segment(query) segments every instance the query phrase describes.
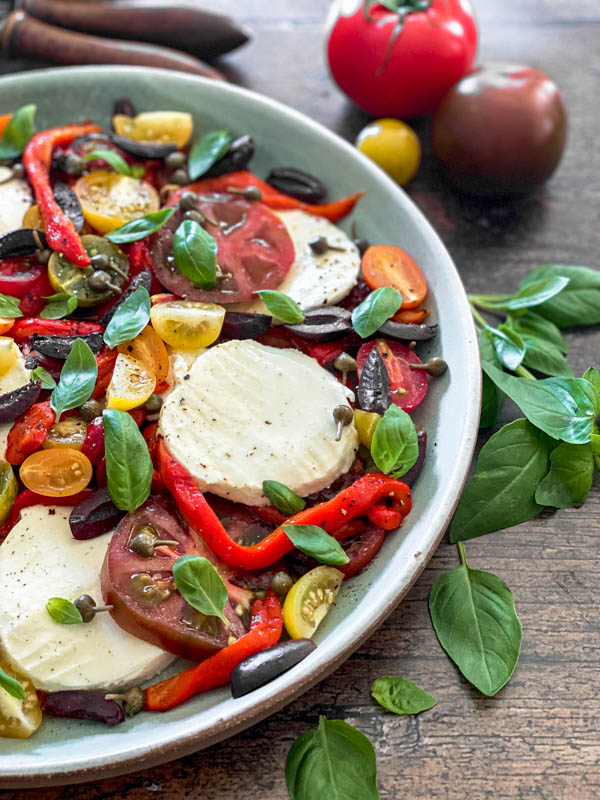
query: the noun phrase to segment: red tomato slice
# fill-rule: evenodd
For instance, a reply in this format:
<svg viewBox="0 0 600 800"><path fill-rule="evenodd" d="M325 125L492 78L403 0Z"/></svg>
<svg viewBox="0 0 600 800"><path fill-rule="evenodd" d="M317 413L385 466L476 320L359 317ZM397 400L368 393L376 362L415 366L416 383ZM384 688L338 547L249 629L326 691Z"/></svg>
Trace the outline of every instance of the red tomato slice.
<svg viewBox="0 0 600 800"><path fill-rule="evenodd" d="M24 258L6 259L0 261L0 293L23 299L28 293L33 292L45 285L44 279L47 275L47 268Z"/></svg>
<svg viewBox="0 0 600 800"><path fill-rule="evenodd" d="M365 362L372 349L376 346L385 363L389 376L393 403L409 413L416 408L423 400L427 391L427 373L423 370L411 370L409 364L421 364L419 357L410 349L395 342L379 339L363 344L357 354L357 368L359 377Z"/></svg>
<svg viewBox="0 0 600 800"><path fill-rule="evenodd" d="M420 304L427 294L427 284L421 271L410 255L401 249L392 245L375 245L367 249L363 256L362 263L362 268L364 279L371 289L390 287L396 288L402 294L402 309L411 309Z"/></svg>

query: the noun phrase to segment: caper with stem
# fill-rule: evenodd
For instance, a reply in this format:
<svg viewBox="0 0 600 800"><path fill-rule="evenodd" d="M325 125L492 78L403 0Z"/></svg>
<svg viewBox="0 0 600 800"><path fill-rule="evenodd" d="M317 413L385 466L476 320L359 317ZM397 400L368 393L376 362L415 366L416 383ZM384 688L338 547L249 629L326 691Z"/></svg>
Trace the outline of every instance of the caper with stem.
<svg viewBox="0 0 600 800"><path fill-rule="evenodd" d="M156 530L152 525L147 524L140 526L137 530L136 535L130 540L129 548L141 556L145 558L154 556L156 548L163 546L177 547L180 543L176 540L160 539Z"/></svg>
<svg viewBox="0 0 600 800"><path fill-rule="evenodd" d="M45 248L37 249L35 252L36 261L43 266L47 266L48 263L52 254L52 250Z"/></svg>
<svg viewBox="0 0 600 800"><path fill-rule="evenodd" d="M88 279L88 284L90 289L95 292L101 293L109 289L116 293L120 293L121 291L120 287L116 284L112 282L110 276L105 272L97 270L92 273Z"/></svg>
<svg viewBox="0 0 600 800"><path fill-rule="evenodd" d="M74 604L80 612L83 622L88 623L92 621L97 613L111 610L113 609L113 605L105 605L99 606L91 596L87 594L83 594L74 601Z"/></svg>
<svg viewBox="0 0 600 800"><path fill-rule="evenodd" d="M262 201L262 194L259 188L255 186L239 187L229 186L225 190L229 193L242 195L245 199L253 201Z"/></svg>
<svg viewBox="0 0 600 800"><path fill-rule="evenodd" d="M94 419L102 415L103 408L101 403L97 400L93 399L89 399L79 406L79 412L84 421L89 423Z"/></svg>
<svg viewBox="0 0 600 800"><path fill-rule="evenodd" d="M184 213L184 218L189 219L201 225L206 222L206 218L203 213L196 209L194 210L189 210Z"/></svg>
<svg viewBox="0 0 600 800"><path fill-rule="evenodd" d="M327 240L327 238L321 235L318 235L311 238L308 243L313 252L318 255L322 255L331 250L345 252L345 248L333 245Z"/></svg>
<svg viewBox="0 0 600 800"><path fill-rule="evenodd" d="M181 194L178 202L179 206L182 211L189 211L197 209L199 198L195 192L191 191L186 191Z"/></svg>
<svg viewBox="0 0 600 800"><path fill-rule="evenodd" d="M347 374L351 372L355 372L357 369L357 362L351 355L343 351L334 361L333 364L334 368L342 372L344 386L346 384Z"/></svg>
<svg viewBox="0 0 600 800"><path fill-rule="evenodd" d="M411 370L423 370L433 377L438 377L444 374L448 370L448 365L446 361L438 357L434 357L429 359L426 363L418 364L410 363L409 366Z"/></svg>
<svg viewBox="0 0 600 800"><path fill-rule="evenodd" d="M337 425L336 430L335 441L341 441L342 431L344 427L352 423L354 416L353 410L349 405L341 404L334 408L333 413L333 418Z"/></svg>
<svg viewBox="0 0 600 800"><path fill-rule="evenodd" d="M142 711L144 704L144 693L142 689L136 686L123 693L110 693L105 695L106 700L122 701L126 716L131 717Z"/></svg>

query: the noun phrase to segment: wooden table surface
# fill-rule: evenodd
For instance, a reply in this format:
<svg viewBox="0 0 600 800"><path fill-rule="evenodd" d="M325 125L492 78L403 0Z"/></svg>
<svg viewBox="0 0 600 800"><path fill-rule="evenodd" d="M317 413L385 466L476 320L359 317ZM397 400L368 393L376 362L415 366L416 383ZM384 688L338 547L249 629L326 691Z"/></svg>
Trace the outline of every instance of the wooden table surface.
<svg viewBox="0 0 600 800"><path fill-rule="evenodd" d="M347 720L370 737L377 751L381 800L427 800L431 798L581 800L600 797L600 623L598 554L600 494L595 486L584 508L549 513L508 532L499 532L468 543L470 565L495 572L512 588L524 630L521 660L510 683L494 698L485 698L468 686L442 651L434 635L427 608L429 590L438 575L457 565L456 549L445 541L403 603L371 639L334 674L272 718L221 744L178 761L135 774L79 786L1 793L2 800L77 798L81 800L131 800L205 798L212 800L285 800L284 763L291 742L315 724L319 714ZM428 121L416 121L425 146L423 166L407 192L436 228L452 254L468 290L485 293L510 291L534 265L553 262L598 266L600 181L599 130L600 12L596 0L475 0L481 33L480 60L531 64L547 71L564 90L570 118L569 149L549 186L521 202L477 203L454 194L442 185L428 148ZM287 103L351 140L367 120L331 85L322 60L322 39L327 0L209 0L204 4L238 16L254 30L254 42L222 61L235 81ZM417 717L397 717L385 713L369 699L372 680L384 674L400 674L418 682L438 699L438 707ZM570 363L578 375L589 363L599 364L600 330L581 330L568 333ZM3 72L32 66L14 62L2 66Z"/></svg>

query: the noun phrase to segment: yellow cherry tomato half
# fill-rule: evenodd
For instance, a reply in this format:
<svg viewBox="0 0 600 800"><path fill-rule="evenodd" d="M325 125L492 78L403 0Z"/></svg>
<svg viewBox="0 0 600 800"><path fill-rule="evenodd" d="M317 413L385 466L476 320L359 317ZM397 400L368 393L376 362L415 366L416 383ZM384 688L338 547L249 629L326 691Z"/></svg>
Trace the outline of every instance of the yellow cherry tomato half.
<svg viewBox="0 0 600 800"><path fill-rule="evenodd" d="M360 409L354 409L354 424L358 434L360 444L370 449L374 432L379 421L382 417L378 413L364 411Z"/></svg>
<svg viewBox="0 0 600 800"><path fill-rule="evenodd" d="M119 352L115 365L112 377L106 392L106 408L126 411L138 407L146 402L154 391L156 384L156 375L142 361Z"/></svg>
<svg viewBox="0 0 600 800"><path fill-rule="evenodd" d="M283 612L284 625L289 635L293 638L310 638L332 606L344 577L341 571L329 566L320 566L311 570L299 579L293 586L287 595L284 603Z"/></svg>
<svg viewBox="0 0 600 800"><path fill-rule="evenodd" d="M32 491L48 497L62 497L74 495L86 488L92 477L92 466L87 456L77 450L69 448L48 449L35 452L26 458L20 469L20 477L24 485Z"/></svg>
<svg viewBox="0 0 600 800"><path fill-rule="evenodd" d="M419 168L421 157L421 147L419 139L411 127L399 120L387 118L382 118L374 121L361 130L356 140L356 147L378 165L400 185L408 183L414 176Z"/></svg>
<svg viewBox="0 0 600 800"><path fill-rule="evenodd" d="M73 188L81 204L85 219L94 229L106 234L132 220L158 210L160 206L159 195L152 185L143 180L108 171L96 171L79 178Z"/></svg>
<svg viewBox="0 0 600 800"><path fill-rule="evenodd" d="M143 112L134 117L118 114L113 117L113 126L116 133L141 142L156 143L175 143L178 148L183 148L191 138L193 127L193 120L191 115L185 112L165 111L157 111L153 112Z"/></svg>
<svg viewBox="0 0 600 800"><path fill-rule="evenodd" d="M167 379L169 371L169 359L167 350L163 341L153 328L149 325L136 337L131 341L118 345L117 350L121 353L136 359L144 364L146 368L154 373L158 382Z"/></svg>
<svg viewBox="0 0 600 800"><path fill-rule="evenodd" d="M190 301L171 301L152 305L150 313L152 325L162 340L174 348L184 350L193 350L209 346L217 339L221 331L225 315L225 308L215 304Z"/></svg>
<svg viewBox="0 0 600 800"><path fill-rule="evenodd" d="M45 230L45 228L37 203L28 208L23 217L22 224L22 228L30 228L40 230Z"/></svg>
<svg viewBox="0 0 600 800"><path fill-rule="evenodd" d="M8 337L0 337L0 376L6 374L16 363L19 356L19 349L12 338Z"/></svg>
<svg viewBox="0 0 600 800"><path fill-rule="evenodd" d="M18 489L18 484L11 466L6 460L0 460L0 524L6 520L11 510L17 495Z"/></svg>
<svg viewBox="0 0 600 800"><path fill-rule="evenodd" d="M48 435L42 445L42 449L52 449L69 448L77 450L81 450L87 433L87 424L81 416L76 416L66 417L59 422L53 424L49 430Z"/></svg>
<svg viewBox="0 0 600 800"><path fill-rule="evenodd" d="M36 690L29 678L15 670L8 664L0 661L0 669L20 683L25 693L25 698L22 700L13 696L3 688L0 687L0 738L10 738L25 739L32 735L39 727L42 721L42 712Z"/></svg>

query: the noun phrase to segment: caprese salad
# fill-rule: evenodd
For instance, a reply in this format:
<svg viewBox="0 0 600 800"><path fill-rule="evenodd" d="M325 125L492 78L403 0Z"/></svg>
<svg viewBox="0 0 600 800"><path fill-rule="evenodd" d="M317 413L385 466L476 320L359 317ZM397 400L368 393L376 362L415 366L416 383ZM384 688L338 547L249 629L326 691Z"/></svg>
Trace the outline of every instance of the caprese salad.
<svg viewBox="0 0 600 800"><path fill-rule="evenodd" d="M234 697L250 692L298 663L316 647L312 637L344 584L368 564L411 509L411 488L425 458L426 432L415 427L410 414L424 398L429 377L441 375L447 367L439 357L422 364L414 348L437 334L424 305L428 287L419 266L397 244L372 244L348 235L334 223L351 212L361 194L329 202L321 180L292 166L275 166L264 181L248 169L256 145L248 134L234 138L227 130L195 132L191 115L180 112L137 112L128 100L117 101L110 131L88 121L35 132L33 105L0 117L0 570L0 736L25 738L37 730L44 714L116 724L141 711L165 711L202 692L230 683ZM194 663L172 665L170 678L156 677L178 657Z"/></svg>

